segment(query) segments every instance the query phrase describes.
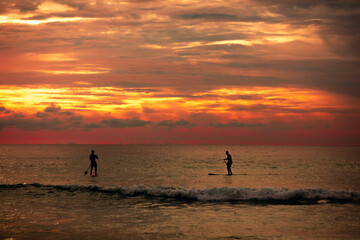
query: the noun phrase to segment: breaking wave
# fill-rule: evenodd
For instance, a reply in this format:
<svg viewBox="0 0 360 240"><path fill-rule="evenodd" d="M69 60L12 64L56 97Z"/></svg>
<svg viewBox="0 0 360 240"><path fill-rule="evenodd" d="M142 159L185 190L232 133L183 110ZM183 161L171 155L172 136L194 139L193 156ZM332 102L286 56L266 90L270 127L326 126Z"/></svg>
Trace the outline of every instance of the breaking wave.
<svg viewBox="0 0 360 240"><path fill-rule="evenodd" d="M199 189L180 188L161 186L136 186L130 187L126 186L108 187L93 185L86 186L82 185L46 185L36 183L32 184L0 185L0 192L6 189L23 188L50 188L59 191L69 191L73 192L80 191L85 191L109 194L117 194L121 196L128 197L142 196L152 198L158 198L183 201L218 202L255 202L281 204L305 204L328 203L353 203L360 204L360 192L340 190L312 189L310 188L298 189L276 188L262 188L258 189L248 188L229 188L231 187Z"/></svg>

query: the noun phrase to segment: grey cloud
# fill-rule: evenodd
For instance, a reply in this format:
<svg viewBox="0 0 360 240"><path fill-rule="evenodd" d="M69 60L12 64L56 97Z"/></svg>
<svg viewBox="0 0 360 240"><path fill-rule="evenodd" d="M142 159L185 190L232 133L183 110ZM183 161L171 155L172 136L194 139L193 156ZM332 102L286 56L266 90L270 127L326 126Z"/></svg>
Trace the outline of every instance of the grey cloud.
<svg viewBox="0 0 360 240"><path fill-rule="evenodd" d="M102 125L101 124L91 123L89 124L85 124L85 128L88 129L92 129L101 128Z"/></svg>
<svg viewBox="0 0 360 240"><path fill-rule="evenodd" d="M193 14L184 14L176 15L175 18L179 18L189 20L199 19L218 20L236 20L239 18L235 15L226 14L218 13L211 13L207 14L195 13Z"/></svg>
<svg viewBox="0 0 360 240"><path fill-rule="evenodd" d="M101 125L102 124L107 127L116 128L137 127L141 127L153 123L150 121L145 121L137 118L127 119L119 119L113 118L115 119L106 119L101 121Z"/></svg>
<svg viewBox="0 0 360 240"><path fill-rule="evenodd" d="M165 120L161 121L156 124L158 126L163 126L169 128L183 127L187 128L191 128L194 124L187 121L183 119L181 119L177 121L169 120Z"/></svg>
<svg viewBox="0 0 360 240"><path fill-rule="evenodd" d="M26 118L14 116L13 117L0 119L0 129L12 128L16 128L22 130L31 131L42 130L46 130L59 131L69 129L70 125L67 124L67 122L57 118Z"/></svg>
<svg viewBox="0 0 360 240"><path fill-rule="evenodd" d="M188 13L190 14L186 14L176 15L175 18L178 18L186 20L197 20L214 21L218 21L245 22L261 22L270 21L274 22L275 20L272 18L265 18L255 15L248 15L250 16L242 15L237 15L218 13L193 13L195 14Z"/></svg>
<svg viewBox="0 0 360 240"><path fill-rule="evenodd" d="M144 107L143 110L144 113L155 113L156 111L156 110L152 108Z"/></svg>
<svg viewBox="0 0 360 240"><path fill-rule="evenodd" d="M267 126L267 125L260 123L247 123L239 122L235 120L231 121L224 123L219 122L215 123L210 123L210 126L217 127L217 128L230 127L250 127L248 128L255 127L263 127Z"/></svg>
<svg viewBox="0 0 360 240"><path fill-rule="evenodd" d="M78 116L74 116L74 112L68 111L63 111L60 106L53 103L51 106L45 108L44 111L45 112L40 112L36 113L36 116L39 117L48 117L50 113L51 114L64 115L77 117Z"/></svg>
<svg viewBox="0 0 360 240"><path fill-rule="evenodd" d="M0 112L2 110L11 114L4 118L0 119L0 129L11 128L15 128L29 131L44 130L59 131L73 129L77 129L86 130L87 126L82 122L83 118L81 115L75 115L75 113L70 111L63 111L60 106L58 106L54 103L45 108L43 112L38 112L31 116L26 116L20 112L14 112L5 108L0 108Z"/></svg>
<svg viewBox="0 0 360 240"><path fill-rule="evenodd" d="M358 29L358 24L360 21L360 14L359 13L355 14L346 16L342 16L334 18L332 23L327 24L327 27L320 31L320 35L324 41L334 52L340 55L348 56L352 56L360 58L360 45L359 47L360 32Z"/></svg>
<svg viewBox="0 0 360 240"><path fill-rule="evenodd" d="M78 121L83 119L83 117L79 115L80 116L72 116L74 113L71 112L70 116L71 114L72 117L68 120L74 121Z"/></svg>
<svg viewBox="0 0 360 240"><path fill-rule="evenodd" d="M342 0L324 0L314 1L310 0L302 1L290 0L286 1L278 0L273 1L263 0L256 0L256 2L268 7L269 11L281 14L283 18L282 20L294 25L308 25L308 24L320 26L319 34L332 50L340 55L360 57L360 49L359 45L360 31L358 31L358 24L360 20L360 16L359 12L360 8L360 2L356 0L340 1Z"/></svg>
<svg viewBox="0 0 360 240"><path fill-rule="evenodd" d="M54 0L52 1L56 2L60 4L64 4L69 6L70 7L75 8L79 10L85 9L87 5L88 1L84 1L76 0L77 1L71 0Z"/></svg>
<svg viewBox="0 0 360 240"><path fill-rule="evenodd" d="M13 112L13 111L4 107L0 107L0 113L4 114L8 114Z"/></svg>
<svg viewBox="0 0 360 240"><path fill-rule="evenodd" d="M56 113L60 111L61 109L61 107L60 106L56 106L54 103L52 106L45 108L44 112L51 113Z"/></svg>
<svg viewBox="0 0 360 240"><path fill-rule="evenodd" d="M147 29L141 31L144 39L150 44L161 44L168 45L169 43L190 42L198 41L209 42L236 39L246 39L249 37L248 34L240 31L238 32L223 32L225 33L213 32L209 33L207 29L203 30L190 28L184 28L180 27L178 28L163 29L151 30ZM196 53L188 52L188 49L185 49L186 52L179 52L179 55L184 54L189 56L196 55ZM197 47L200 48L205 48L203 47ZM204 54L203 52L200 54Z"/></svg>
<svg viewBox="0 0 360 240"><path fill-rule="evenodd" d="M294 0L254 0L254 2L257 2L268 6L275 7L280 11L291 14L294 12L298 11L300 9L310 10L317 6L325 6L334 10L339 9L346 10L350 10L355 9L360 7L360 2L357 0L348 0L344 1L340 0L319 0L315 1L311 0L304 0L300 1Z"/></svg>
<svg viewBox="0 0 360 240"><path fill-rule="evenodd" d="M49 116L49 114L42 112L37 112L34 116L38 118L45 118Z"/></svg>
<svg viewBox="0 0 360 240"><path fill-rule="evenodd" d="M310 109L297 108L293 106L278 106L263 104L246 105L236 104L232 104L228 106L230 111L246 111L255 112L262 111L260 112L282 113L300 114L315 113L326 113L334 115L335 114L349 114L353 113L353 109L339 108L331 107L309 108ZM297 105L302 104L301 102L292 101L292 104ZM275 100L273 99L271 100L276 101L284 101L284 99ZM291 99L287 99L287 100L291 102Z"/></svg>
<svg viewBox="0 0 360 240"><path fill-rule="evenodd" d="M12 128L29 131L45 130L56 131L70 130L71 129L86 130L94 128L94 125L84 124L82 115L77 115L70 111L61 111L59 107L49 107L45 109L48 112L38 112L32 116L26 116L22 113L15 112L11 111L9 116L4 117L0 119L0 130L5 129L10 129Z"/></svg>
<svg viewBox="0 0 360 240"><path fill-rule="evenodd" d="M18 10L21 12L26 12L33 11L37 10L38 6L44 1L41 0L1 0L0 3L0 13L5 13L10 10Z"/></svg>
<svg viewBox="0 0 360 240"><path fill-rule="evenodd" d="M284 87L290 87L292 86L323 90L360 97L360 83L358 80L360 77L359 61L353 60L325 60L286 60L277 60L269 61L259 60L255 63L241 63L233 62L225 64L216 64L226 67L245 69L259 68L265 70L283 72L285 70L290 73L285 77L257 77L237 75L238 76L222 74L203 75L210 86L214 84L220 84L234 86L269 86L273 87L277 86ZM220 83L218 79L225 79Z"/></svg>
<svg viewBox="0 0 360 240"><path fill-rule="evenodd" d="M74 114L74 112L68 111L64 111L60 113L68 116L73 116Z"/></svg>

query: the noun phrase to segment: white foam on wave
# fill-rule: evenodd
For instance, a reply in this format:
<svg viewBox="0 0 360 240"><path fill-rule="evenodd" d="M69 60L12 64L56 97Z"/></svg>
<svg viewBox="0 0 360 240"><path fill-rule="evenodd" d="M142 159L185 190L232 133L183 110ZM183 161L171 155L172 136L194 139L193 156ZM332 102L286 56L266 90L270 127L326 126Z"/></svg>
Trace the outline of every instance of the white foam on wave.
<svg viewBox="0 0 360 240"><path fill-rule="evenodd" d="M360 192L340 190L312 189L310 188L298 189L276 188L262 188L258 189L248 188L232 188L228 187L218 188L198 189L169 187L163 186L129 186L106 187L94 185L85 186L83 185L44 185L35 183L37 184L13 185L11 186L19 186L51 187L58 190L75 191L89 191L113 194L118 194L124 196L135 196L156 197L170 199L182 200L201 201L205 202L212 201L217 202L238 201L261 202L278 202L282 203L291 202L347 202L360 203Z"/></svg>
<svg viewBox="0 0 360 240"><path fill-rule="evenodd" d="M289 189L283 188L279 189L275 188L262 188L258 189L248 188L230 188L224 187L222 188L196 189L176 188L159 186L137 186L135 187L117 188L109 189L110 191L119 192L125 195L129 196L142 195L154 197L159 197L179 199L185 199L203 201L262 201L266 202L271 201L316 201L320 200L341 201L351 201L360 202L360 193L356 192L342 191L318 189Z"/></svg>

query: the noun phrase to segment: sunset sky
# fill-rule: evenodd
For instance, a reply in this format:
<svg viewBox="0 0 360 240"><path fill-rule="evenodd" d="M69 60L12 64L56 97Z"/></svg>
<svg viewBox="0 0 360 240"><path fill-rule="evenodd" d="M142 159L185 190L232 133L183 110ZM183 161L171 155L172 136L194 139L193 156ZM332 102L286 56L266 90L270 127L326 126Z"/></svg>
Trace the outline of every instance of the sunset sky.
<svg viewBox="0 0 360 240"><path fill-rule="evenodd" d="M310 0L266 0L238 1L170 0L166 1L146 0L119 1L112 0L0 0L0 143L72 143L127 144L131 143L234 144L360 145L360 1Z"/></svg>

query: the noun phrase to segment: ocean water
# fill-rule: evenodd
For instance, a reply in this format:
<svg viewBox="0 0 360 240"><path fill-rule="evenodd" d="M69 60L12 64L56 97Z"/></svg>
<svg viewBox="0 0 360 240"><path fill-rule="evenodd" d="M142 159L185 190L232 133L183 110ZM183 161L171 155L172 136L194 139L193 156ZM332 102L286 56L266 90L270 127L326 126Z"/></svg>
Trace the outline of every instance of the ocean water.
<svg viewBox="0 0 360 240"><path fill-rule="evenodd" d="M360 239L360 147L301 146L193 145L0 145L0 239ZM98 177L83 174L89 165L88 156L93 148L98 157ZM232 168L234 175L228 177L223 159L227 149L231 152L234 162Z"/></svg>

